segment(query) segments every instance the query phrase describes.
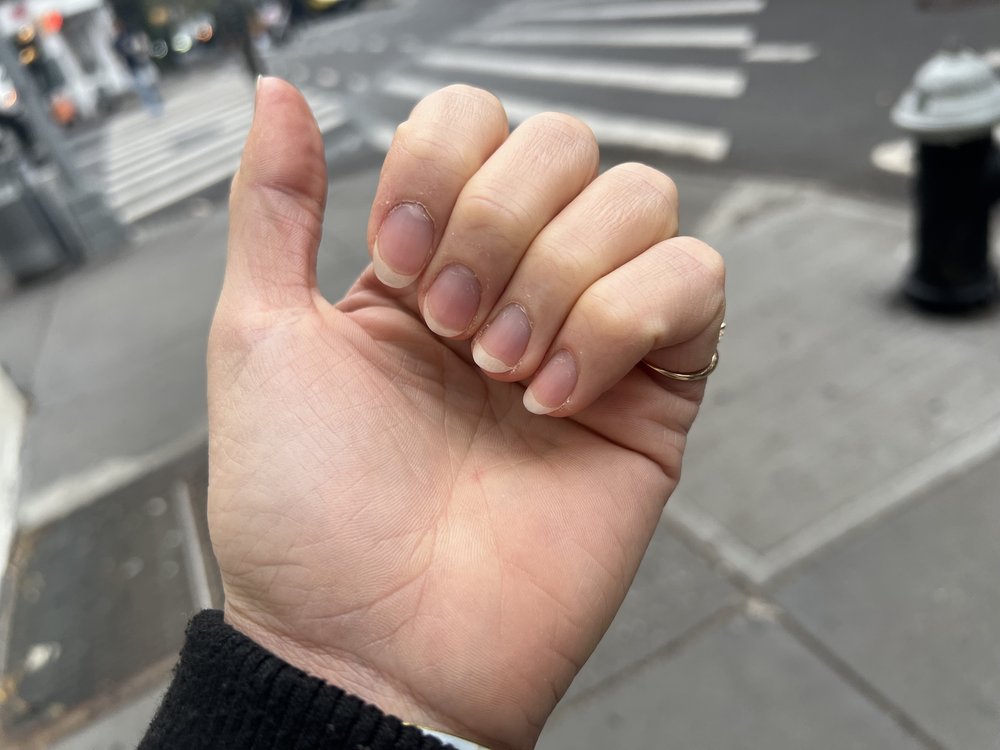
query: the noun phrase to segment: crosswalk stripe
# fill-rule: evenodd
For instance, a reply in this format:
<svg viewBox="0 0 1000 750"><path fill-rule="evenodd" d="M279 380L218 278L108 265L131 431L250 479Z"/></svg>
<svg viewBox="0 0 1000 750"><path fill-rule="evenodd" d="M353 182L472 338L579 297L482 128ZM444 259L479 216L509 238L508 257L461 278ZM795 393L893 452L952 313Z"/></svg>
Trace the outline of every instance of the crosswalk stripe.
<svg viewBox="0 0 1000 750"><path fill-rule="evenodd" d="M167 97L164 103L164 114L159 118L154 118L144 110L117 115L109 126L110 130L124 134L136 129L143 130L152 123L167 121L191 109L197 109L200 105L224 98L251 98L253 93L241 76L240 80L234 80L230 75L224 79L212 81L199 86L197 90L184 91L176 95Z"/></svg>
<svg viewBox="0 0 1000 750"><path fill-rule="evenodd" d="M871 152L871 162L879 169L894 174L906 176L913 175L913 145L908 139L898 139L877 145Z"/></svg>
<svg viewBox="0 0 1000 750"><path fill-rule="evenodd" d="M520 46L538 45L549 46L599 46L604 47L746 49L753 45L756 35L751 27L742 25L720 26L695 26L641 25L602 27L574 25L559 25L543 27L487 29L471 29L454 36L455 41L495 45Z"/></svg>
<svg viewBox="0 0 1000 750"><path fill-rule="evenodd" d="M556 7L540 6L536 3L533 7L506 14L514 18L525 18L532 21L609 21L735 15L747 15L761 13L766 7L764 0L651 0L647 2L623 2L594 6Z"/></svg>
<svg viewBox="0 0 1000 750"><path fill-rule="evenodd" d="M102 155L108 143L126 142L135 143L163 138L188 129L198 122L216 117L220 111L224 111L236 105L250 105L252 97L244 93L237 93L214 95L206 91L204 99L182 108L171 102L169 110L161 117L155 118L145 113L131 113L125 117L136 118L133 123L124 128L118 120L114 120L103 129L98 138L80 152L80 157L84 159L91 158L95 151Z"/></svg>
<svg viewBox="0 0 1000 750"><path fill-rule="evenodd" d="M128 134L113 131L109 132L105 146L107 155L105 166L114 166L117 161L129 160L138 154L140 155L150 147L155 147L167 143L173 138L196 132L207 124L214 124L228 117L248 115L252 109L252 102L245 100L219 102L206 107L189 117L162 124L152 122L142 131L134 131Z"/></svg>
<svg viewBox="0 0 1000 750"><path fill-rule="evenodd" d="M738 97L744 93L746 86L746 75L738 69L642 64L511 54L487 50L443 48L431 52L418 61L421 67L477 72L507 77L596 86L634 89L658 93L714 97Z"/></svg>
<svg viewBox="0 0 1000 750"><path fill-rule="evenodd" d="M218 100L194 110L194 114L185 117L179 115L169 124L150 120L146 128L128 135L113 131L108 134L108 143L115 146L105 145L102 161L107 171L112 171L140 156L145 156L153 149L171 145L167 139L174 137L181 138L185 136L197 137L200 129L210 127L226 129L233 126L248 127L252 113L252 99L244 97ZM319 116L320 112L330 106L320 101L313 108L315 115Z"/></svg>
<svg viewBox="0 0 1000 750"><path fill-rule="evenodd" d="M242 149L243 134L234 144L230 143L224 151L216 144L216 155L201 160L197 165L197 169L185 171L170 168L149 176L149 187L141 191L133 191L125 196L119 194L109 199L109 203L124 221L129 223L137 221L232 176L238 167ZM349 118L339 109L317 119L322 132L328 132L346 124Z"/></svg>
<svg viewBox="0 0 1000 750"><path fill-rule="evenodd" d="M219 182L234 174L239 164L239 154L227 156L219 163L207 166L201 170L187 177L185 182L171 190L169 185L162 186L159 191L143 199L113 207L124 222L133 223Z"/></svg>
<svg viewBox="0 0 1000 750"><path fill-rule="evenodd" d="M818 57L818 51L815 45L807 43L767 43L765 44L758 44L744 51L744 60L749 63L806 63Z"/></svg>
<svg viewBox="0 0 1000 750"><path fill-rule="evenodd" d="M144 191L157 189L156 183L150 178L160 172L178 172L189 166L197 166L204 157L229 149L238 149L245 138L249 122L246 127L232 127L223 135L215 137L208 142L196 148L186 149L180 153L173 149L165 149L158 153L155 158L149 157L135 160L126 167L107 175L107 194L110 200L115 201L119 198L141 195Z"/></svg>
<svg viewBox="0 0 1000 750"><path fill-rule="evenodd" d="M238 167L244 141L252 119L252 91L246 84L245 76L227 70L205 84L168 98L166 114L154 119L144 112L132 112L113 118L98 136L79 141L77 160L93 166L87 171L101 175L107 201L125 222L133 222L228 178ZM347 123L349 118L339 100L326 92L305 91L321 132L328 132Z"/></svg>
<svg viewBox="0 0 1000 750"><path fill-rule="evenodd" d="M612 114L570 104L530 98L494 90L493 93L501 99L512 122L519 122L539 112L554 110L562 111L580 118L590 126L601 144L658 151L713 162L724 159L731 146L730 136L724 130L657 119ZM405 74L395 74L381 83L380 90L387 95L410 100L416 100L439 88L443 82ZM389 128L383 126L380 130L382 138Z"/></svg>
<svg viewBox="0 0 1000 750"><path fill-rule="evenodd" d="M186 149L180 155L174 144L166 143L150 149L133 150L129 142L128 159L124 158L105 171L107 183L120 191L145 181L150 173L162 162L167 169L176 169L188 161L195 161L198 154L208 154L234 141L240 145L249 130L252 113L251 105L243 105L223 121L217 123L210 139L196 148ZM331 122L336 125L347 119L340 107L322 104L313 109L318 122ZM115 156L122 155L120 150Z"/></svg>
<svg viewBox="0 0 1000 750"><path fill-rule="evenodd" d="M116 117L128 117L131 122L123 126L119 119L114 119L102 129L74 141L82 156L99 149L110 137L123 140L134 139L150 133L169 134L200 118L210 116L217 110L232 106L234 102L248 102L252 99L248 94L239 93L214 95L206 92L203 100L182 108L175 106L176 102L170 102L170 109L159 118L154 118L145 112L122 115Z"/></svg>

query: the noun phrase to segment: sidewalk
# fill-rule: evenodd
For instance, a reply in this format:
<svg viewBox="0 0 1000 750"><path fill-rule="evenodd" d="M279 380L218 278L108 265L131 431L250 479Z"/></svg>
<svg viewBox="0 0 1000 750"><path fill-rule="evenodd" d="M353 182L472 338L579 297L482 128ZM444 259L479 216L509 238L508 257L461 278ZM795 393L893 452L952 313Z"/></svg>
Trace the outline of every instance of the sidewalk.
<svg viewBox="0 0 1000 750"><path fill-rule="evenodd" d="M729 267L728 335L688 452L685 475L615 625L557 710L539 745L543 750L584 747L809 748L987 748L1000 733L1000 588L992 581L1000 564L1000 388L1000 310L968 320L943 320L914 313L894 296L908 257L908 216L901 206L874 204L804 185L680 176L683 232L701 236L723 252ZM225 215L190 222L114 261L0 303L0 358L29 400L19 506L20 534L0 609L10 640L0 646L0 720L10 747L41 747L60 734L62 750L133 745L154 707L189 613L219 600L204 527L204 342L223 266ZM320 266L321 286L337 298L366 263L363 225L378 173L368 170L333 183Z"/></svg>

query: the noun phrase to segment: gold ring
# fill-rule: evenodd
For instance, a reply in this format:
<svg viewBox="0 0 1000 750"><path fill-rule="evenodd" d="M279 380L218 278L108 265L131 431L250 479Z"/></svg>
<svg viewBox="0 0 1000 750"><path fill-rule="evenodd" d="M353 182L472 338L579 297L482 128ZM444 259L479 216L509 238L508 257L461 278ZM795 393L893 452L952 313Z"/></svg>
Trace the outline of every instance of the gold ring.
<svg viewBox="0 0 1000 750"><path fill-rule="evenodd" d="M689 382L704 380L717 368L719 357L717 349L713 354L710 363L705 367L698 371L690 373L680 373L667 370L654 365L644 359L640 362L651 370L663 376L676 381Z"/></svg>
<svg viewBox="0 0 1000 750"><path fill-rule="evenodd" d="M706 379L716 368L718 364L719 358L718 350L716 349L712 356L711 360L706 367L696 372L688 373L680 373L667 370L654 365L644 359L640 362L653 371L670 379L685 382L692 382ZM722 321L720 328L717 341L721 341L725 333L726 327L726 322Z"/></svg>

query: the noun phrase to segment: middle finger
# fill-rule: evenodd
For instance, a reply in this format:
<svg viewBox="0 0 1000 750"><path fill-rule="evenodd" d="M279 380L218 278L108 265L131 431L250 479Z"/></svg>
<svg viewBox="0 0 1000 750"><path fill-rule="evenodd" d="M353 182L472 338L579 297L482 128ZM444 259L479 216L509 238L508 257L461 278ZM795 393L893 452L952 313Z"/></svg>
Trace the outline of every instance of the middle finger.
<svg viewBox="0 0 1000 750"><path fill-rule="evenodd" d="M492 308L533 239L596 175L599 157L598 146L591 130L578 119L555 113L544 113L527 119L487 161L461 190L438 248L421 279L419 294L421 311L429 328L439 335L452 338L471 336Z"/></svg>

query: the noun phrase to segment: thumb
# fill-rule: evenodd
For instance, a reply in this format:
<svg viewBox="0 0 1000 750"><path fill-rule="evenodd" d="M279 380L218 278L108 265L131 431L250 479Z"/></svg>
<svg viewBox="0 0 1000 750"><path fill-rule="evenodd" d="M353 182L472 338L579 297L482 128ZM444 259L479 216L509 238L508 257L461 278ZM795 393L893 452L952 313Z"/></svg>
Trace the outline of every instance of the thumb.
<svg viewBox="0 0 1000 750"><path fill-rule="evenodd" d="M307 103L297 89L283 80L267 77L258 79L254 117L230 194L230 225L226 271L222 297L224 304L263 310L309 306L316 286L316 256L320 240L327 193L327 174L322 136Z"/></svg>

